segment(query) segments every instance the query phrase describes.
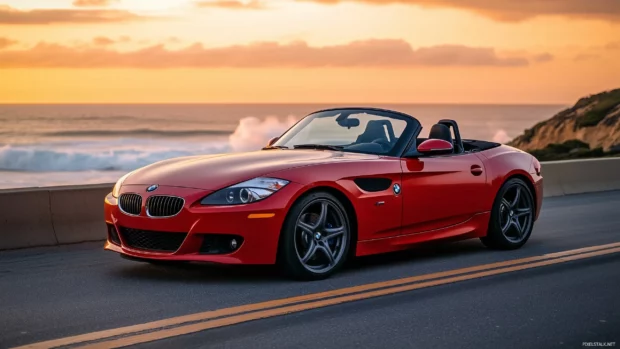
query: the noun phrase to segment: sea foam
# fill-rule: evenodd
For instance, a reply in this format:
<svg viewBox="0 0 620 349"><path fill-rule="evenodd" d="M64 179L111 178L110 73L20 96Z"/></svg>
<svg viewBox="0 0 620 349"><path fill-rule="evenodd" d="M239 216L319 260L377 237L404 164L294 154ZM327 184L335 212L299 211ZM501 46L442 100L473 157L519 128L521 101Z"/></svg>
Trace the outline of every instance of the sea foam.
<svg viewBox="0 0 620 349"><path fill-rule="evenodd" d="M122 137L103 139L96 137L88 141L64 141L33 144L7 144L0 146L0 171L53 172L100 171L130 171L162 160L184 156L258 150L264 146L271 137L279 136L297 120L291 117L283 121L273 117L262 119L254 117L246 117L241 120L233 133L226 136L215 137L222 133L212 132L204 141L194 138L185 140L178 138L155 137L156 131L149 137L130 138L125 132Z"/></svg>

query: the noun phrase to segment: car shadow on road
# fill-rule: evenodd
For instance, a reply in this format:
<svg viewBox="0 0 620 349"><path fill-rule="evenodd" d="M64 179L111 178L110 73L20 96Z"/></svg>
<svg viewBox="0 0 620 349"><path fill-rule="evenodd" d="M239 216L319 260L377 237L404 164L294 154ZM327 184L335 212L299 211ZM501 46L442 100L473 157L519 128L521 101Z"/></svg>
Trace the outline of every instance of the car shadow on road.
<svg viewBox="0 0 620 349"><path fill-rule="evenodd" d="M264 283L282 281L283 277L275 266L245 266L219 265L199 263L185 263L161 265L138 262L127 261L121 268L116 268L112 273L116 277L135 279L144 279L152 281L179 283Z"/></svg>
<svg viewBox="0 0 620 349"><path fill-rule="evenodd" d="M485 247L477 240L470 240L466 241L448 243L439 241L435 242L422 243L411 248L396 252L355 258L347 264L346 272L355 272L380 268L389 268L401 265L419 262L426 262L434 260L442 260L461 257L467 255L482 253L489 250Z"/></svg>
<svg viewBox="0 0 620 349"><path fill-rule="evenodd" d="M241 266L194 263L151 264L145 262L125 261L120 268L115 268L112 272L115 277L177 283L177 282L190 283L274 283L290 281L276 266ZM401 251L365 257L355 258L347 263L339 273L343 275L368 272L378 269L393 268L402 265L461 257L461 256L482 253L488 250L478 240L453 243L439 242L421 244L413 248Z"/></svg>

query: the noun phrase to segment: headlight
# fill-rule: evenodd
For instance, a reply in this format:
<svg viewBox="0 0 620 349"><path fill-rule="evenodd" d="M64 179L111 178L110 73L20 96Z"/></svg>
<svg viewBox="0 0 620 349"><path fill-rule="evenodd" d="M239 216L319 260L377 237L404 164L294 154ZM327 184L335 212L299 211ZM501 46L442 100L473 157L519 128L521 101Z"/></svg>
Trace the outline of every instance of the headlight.
<svg viewBox="0 0 620 349"><path fill-rule="evenodd" d="M118 198L119 194L120 194L120 190L123 183L126 179L132 172L130 172L121 177L116 183L113 189L112 193L113 197Z"/></svg>
<svg viewBox="0 0 620 349"><path fill-rule="evenodd" d="M201 205L230 205L245 204L263 200L287 185L290 181L274 178L266 178L261 177L231 186L213 193L201 200Z"/></svg>

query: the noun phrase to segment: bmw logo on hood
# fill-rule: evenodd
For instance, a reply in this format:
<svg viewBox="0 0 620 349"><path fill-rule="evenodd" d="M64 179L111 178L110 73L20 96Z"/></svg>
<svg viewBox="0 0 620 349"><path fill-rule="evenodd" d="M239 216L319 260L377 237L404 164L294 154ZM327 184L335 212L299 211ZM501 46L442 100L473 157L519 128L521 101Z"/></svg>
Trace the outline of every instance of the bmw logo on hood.
<svg viewBox="0 0 620 349"><path fill-rule="evenodd" d="M148 192L152 192L158 189L158 185L156 184L150 186L145 190Z"/></svg>

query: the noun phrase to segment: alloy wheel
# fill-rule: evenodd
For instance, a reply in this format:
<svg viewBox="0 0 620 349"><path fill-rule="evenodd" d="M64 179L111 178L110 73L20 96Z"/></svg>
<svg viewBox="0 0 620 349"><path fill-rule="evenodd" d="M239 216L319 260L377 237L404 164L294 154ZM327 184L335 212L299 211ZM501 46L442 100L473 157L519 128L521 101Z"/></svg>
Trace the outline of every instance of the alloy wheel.
<svg viewBox="0 0 620 349"><path fill-rule="evenodd" d="M515 184L506 190L500 204L500 208L499 217L501 230L506 239L513 243L519 243L525 239L531 229L533 221L533 205L532 198L520 184Z"/></svg>
<svg viewBox="0 0 620 349"><path fill-rule="evenodd" d="M345 215L341 208L330 200L322 198L308 203L302 210L297 220L295 228L294 241L295 251L299 260L305 269L314 273L326 273L333 269L344 256L348 239L349 229Z"/></svg>

